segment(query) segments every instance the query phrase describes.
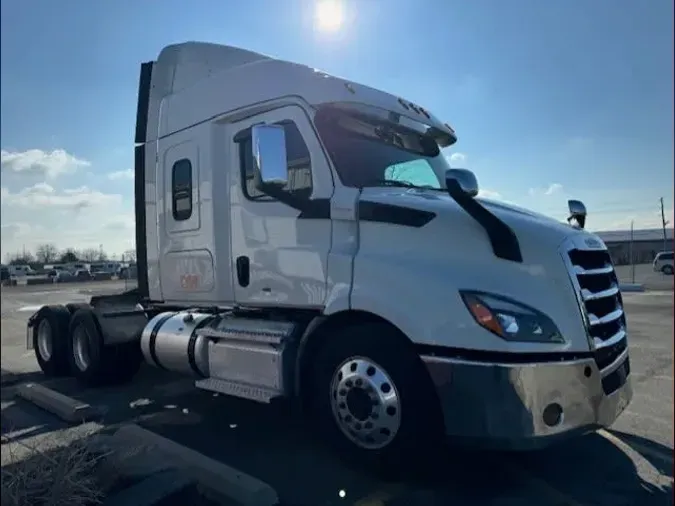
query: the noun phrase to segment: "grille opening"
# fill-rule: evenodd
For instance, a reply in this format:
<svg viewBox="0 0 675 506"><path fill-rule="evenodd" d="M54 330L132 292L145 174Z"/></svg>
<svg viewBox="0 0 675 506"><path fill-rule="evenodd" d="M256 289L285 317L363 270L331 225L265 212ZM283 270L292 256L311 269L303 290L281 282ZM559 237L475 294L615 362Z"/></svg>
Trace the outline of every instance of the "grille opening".
<svg viewBox="0 0 675 506"><path fill-rule="evenodd" d="M579 275L578 280L581 288L595 293L609 289L618 282L609 275Z"/></svg>
<svg viewBox="0 0 675 506"><path fill-rule="evenodd" d="M618 333L624 325L622 317L618 319L604 324L600 324L592 326L590 330L591 337L596 337L604 341L612 337Z"/></svg>
<svg viewBox="0 0 675 506"><path fill-rule="evenodd" d="M603 348L597 349L594 354L596 362L600 370L604 369L613 363L624 351L628 347L625 338L614 345Z"/></svg>
<svg viewBox="0 0 675 506"><path fill-rule="evenodd" d="M576 249L571 251L568 253L573 264L583 268L584 269L598 269L612 264L610 255L607 251L589 250L582 250Z"/></svg>
<svg viewBox="0 0 675 506"><path fill-rule="evenodd" d="M585 305L588 312L597 316L599 314L604 315L610 313L614 311L620 307L618 301L616 297L607 297L599 299L586 301Z"/></svg>

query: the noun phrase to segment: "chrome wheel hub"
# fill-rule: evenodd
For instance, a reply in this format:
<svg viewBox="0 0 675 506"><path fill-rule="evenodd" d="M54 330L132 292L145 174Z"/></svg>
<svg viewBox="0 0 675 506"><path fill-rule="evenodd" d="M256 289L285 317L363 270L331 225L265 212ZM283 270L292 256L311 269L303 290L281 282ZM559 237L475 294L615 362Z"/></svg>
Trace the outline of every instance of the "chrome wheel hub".
<svg viewBox="0 0 675 506"><path fill-rule="evenodd" d="M73 356L76 366L83 372L89 368L90 364L90 355L89 336L85 329L81 326L78 326L73 333Z"/></svg>
<svg viewBox="0 0 675 506"><path fill-rule="evenodd" d="M366 449L379 449L391 443L400 428L401 418L400 396L392 380L383 368L371 360L363 357L354 357L345 361L337 368L331 383L331 404L334 417L341 431L355 444Z"/></svg>
<svg viewBox="0 0 675 506"><path fill-rule="evenodd" d="M41 357L45 362L49 361L52 355L53 346L52 339L52 332L50 323L45 319L41 320L38 326L37 335L37 343L38 351Z"/></svg>

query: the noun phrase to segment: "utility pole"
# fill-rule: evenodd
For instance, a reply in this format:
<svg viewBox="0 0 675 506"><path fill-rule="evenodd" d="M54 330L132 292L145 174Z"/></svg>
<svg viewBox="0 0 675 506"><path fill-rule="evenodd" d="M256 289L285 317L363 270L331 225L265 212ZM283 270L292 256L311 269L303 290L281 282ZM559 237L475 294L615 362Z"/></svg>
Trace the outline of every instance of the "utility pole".
<svg viewBox="0 0 675 506"><path fill-rule="evenodd" d="M633 285L635 282L635 273L634 250L634 223L631 219L630 232L630 236L629 253L631 265L631 278Z"/></svg>
<svg viewBox="0 0 675 506"><path fill-rule="evenodd" d="M669 223L669 221L665 219L664 204L664 200L662 196L660 199L660 207L662 222L663 244L663 251L667 251L667 240L666 227Z"/></svg>

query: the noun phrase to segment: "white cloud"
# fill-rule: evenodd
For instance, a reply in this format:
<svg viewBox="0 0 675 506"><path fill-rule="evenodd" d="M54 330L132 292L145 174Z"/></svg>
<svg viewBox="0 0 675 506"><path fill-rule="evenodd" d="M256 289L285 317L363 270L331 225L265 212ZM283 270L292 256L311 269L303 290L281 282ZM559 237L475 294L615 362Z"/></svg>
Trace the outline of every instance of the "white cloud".
<svg viewBox="0 0 675 506"><path fill-rule="evenodd" d="M632 222L634 229L649 229L653 228L657 229L662 227L662 225L660 213L644 211L642 212L620 213L624 215L620 218L614 213L608 216L598 215L597 218L592 215L592 210L589 210L589 214L588 221L598 220L598 225L594 228L605 230L629 230ZM666 218L669 222L673 222L674 209L665 209L665 214ZM671 228L673 224L669 223L667 228Z"/></svg>
<svg viewBox="0 0 675 506"><path fill-rule="evenodd" d="M2 172L7 173L7 172L26 175L36 175L50 179L66 174L72 174L80 168L89 166L90 162L75 157L64 150L60 149L47 152L37 149L33 149L21 152L1 150L0 154Z"/></svg>
<svg viewBox="0 0 675 506"><path fill-rule="evenodd" d="M549 196L562 193L563 189L562 185L558 183L551 183L548 187L542 188L530 188L528 192L530 196L538 196L540 195Z"/></svg>
<svg viewBox="0 0 675 506"><path fill-rule="evenodd" d="M8 239L10 240L16 237L19 237L23 235L27 235L31 230L30 224L20 222L14 223L2 224L0 228L2 235L2 240Z"/></svg>
<svg viewBox="0 0 675 506"><path fill-rule="evenodd" d="M1 188L2 206L1 216L2 222L0 245L2 249L2 259L6 255L25 249L34 252L41 243L52 243L62 250L69 248L81 249L102 247L105 251L112 255L120 255L123 251L134 248L134 217L132 200L120 194L109 193L86 186L71 188L62 188L50 181L37 183L17 191L10 185Z"/></svg>
<svg viewBox="0 0 675 506"><path fill-rule="evenodd" d="M502 198L501 194L498 192L492 190L486 189L480 189L478 195L478 197L486 198L496 200L501 200Z"/></svg>
<svg viewBox="0 0 675 506"><path fill-rule="evenodd" d="M133 169L126 169L128 170L123 170L112 172L107 175L108 179L113 181L120 180L134 180L134 173Z"/></svg>
<svg viewBox="0 0 675 506"><path fill-rule="evenodd" d="M86 208L120 203L122 199L121 195L103 193L98 191L92 190L85 186L73 189L65 189L61 191L57 191L50 185L46 183L38 183L13 194L3 187L2 196L2 203L11 206L29 208L33 210L47 211L54 208L61 209L80 210Z"/></svg>
<svg viewBox="0 0 675 506"><path fill-rule="evenodd" d="M464 153L456 152L449 155L448 159L451 164L458 164L463 163L466 161L467 157Z"/></svg>

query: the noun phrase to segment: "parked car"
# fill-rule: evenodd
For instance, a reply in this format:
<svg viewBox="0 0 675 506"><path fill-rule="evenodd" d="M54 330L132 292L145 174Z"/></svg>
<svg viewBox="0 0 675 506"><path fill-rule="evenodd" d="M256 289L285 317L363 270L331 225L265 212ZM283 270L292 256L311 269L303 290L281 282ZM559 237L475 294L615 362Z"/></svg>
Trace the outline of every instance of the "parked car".
<svg viewBox="0 0 675 506"><path fill-rule="evenodd" d="M127 267L122 267L118 273L118 277L121 279L136 279L137 277L137 266L134 264L132 264Z"/></svg>
<svg viewBox="0 0 675 506"><path fill-rule="evenodd" d="M74 279L73 273L66 270L52 270L48 275L54 283L59 283L71 281Z"/></svg>
<svg viewBox="0 0 675 506"><path fill-rule="evenodd" d="M673 275L674 270L673 265L673 261L674 255L672 251L668 252L661 252L657 254L653 262L653 267L654 271L659 272L668 275Z"/></svg>
<svg viewBox="0 0 675 506"><path fill-rule="evenodd" d="M94 279L94 277L90 270L84 269L79 269L74 272L73 276L76 280L83 281L90 281Z"/></svg>

